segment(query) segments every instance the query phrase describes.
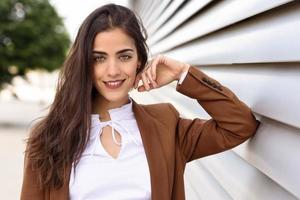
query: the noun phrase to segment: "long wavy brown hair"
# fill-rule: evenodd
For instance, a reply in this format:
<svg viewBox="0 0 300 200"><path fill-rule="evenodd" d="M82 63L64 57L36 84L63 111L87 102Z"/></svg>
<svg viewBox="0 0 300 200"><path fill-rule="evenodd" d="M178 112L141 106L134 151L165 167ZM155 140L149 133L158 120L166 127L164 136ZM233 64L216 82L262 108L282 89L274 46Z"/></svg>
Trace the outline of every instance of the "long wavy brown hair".
<svg viewBox="0 0 300 200"><path fill-rule="evenodd" d="M38 178L38 183L41 188L61 188L65 182L67 170L74 162L75 168L85 147L89 138L90 117L92 110L92 103L97 92L92 83L93 64L92 57L92 49L95 36L100 32L108 30L115 27L122 28L130 37L134 39L138 54L138 58L142 65L137 72L142 71L147 61L148 48L146 44L147 35L141 21L133 11L125 7L113 4L108 4L97 9L90 14L84 21L79 30L75 40L60 72L54 100L50 107L48 115L43 118L32 127L29 136L25 153L25 159Z"/></svg>

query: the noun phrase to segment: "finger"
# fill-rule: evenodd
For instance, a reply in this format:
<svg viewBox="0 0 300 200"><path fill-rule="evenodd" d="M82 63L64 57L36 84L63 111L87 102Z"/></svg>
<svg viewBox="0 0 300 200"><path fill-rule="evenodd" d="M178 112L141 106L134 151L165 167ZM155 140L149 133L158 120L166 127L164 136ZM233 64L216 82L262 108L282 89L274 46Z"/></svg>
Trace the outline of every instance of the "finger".
<svg viewBox="0 0 300 200"><path fill-rule="evenodd" d="M151 67L151 71L153 79L156 80L156 72L157 66L161 61L162 57L163 56L159 55L153 60Z"/></svg>
<svg viewBox="0 0 300 200"><path fill-rule="evenodd" d="M143 85L147 91L150 89L149 82L148 84L148 79L146 77L145 73L142 73L141 78L142 76Z"/></svg>
<svg viewBox="0 0 300 200"><path fill-rule="evenodd" d="M156 73L157 65L152 65L151 70L151 74L153 82L154 81L156 81Z"/></svg>
<svg viewBox="0 0 300 200"><path fill-rule="evenodd" d="M155 81L153 80L151 72L151 68L149 69L145 72L145 73L148 80L149 80L151 85L150 84L151 89L156 87L157 85Z"/></svg>
<svg viewBox="0 0 300 200"><path fill-rule="evenodd" d="M148 60L146 66L149 67L151 66L154 60L154 58L150 58L152 59Z"/></svg>
<svg viewBox="0 0 300 200"><path fill-rule="evenodd" d="M139 86L138 89L139 92L142 92L146 91L145 87L142 85L143 86Z"/></svg>
<svg viewBox="0 0 300 200"><path fill-rule="evenodd" d="M140 75L139 73L136 77L134 84L134 85L135 90L138 86L139 82L141 79Z"/></svg>

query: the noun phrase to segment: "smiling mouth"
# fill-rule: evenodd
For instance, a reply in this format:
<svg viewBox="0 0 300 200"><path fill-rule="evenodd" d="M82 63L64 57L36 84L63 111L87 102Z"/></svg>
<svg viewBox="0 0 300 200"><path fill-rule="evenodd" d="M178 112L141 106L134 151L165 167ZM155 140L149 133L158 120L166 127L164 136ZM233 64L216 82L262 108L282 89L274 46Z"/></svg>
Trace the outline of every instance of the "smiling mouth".
<svg viewBox="0 0 300 200"><path fill-rule="evenodd" d="M103 81L106 87L110 89L116 89L122 86L122 85L125 80L125 79L121 80L107 81Z"/></svg>

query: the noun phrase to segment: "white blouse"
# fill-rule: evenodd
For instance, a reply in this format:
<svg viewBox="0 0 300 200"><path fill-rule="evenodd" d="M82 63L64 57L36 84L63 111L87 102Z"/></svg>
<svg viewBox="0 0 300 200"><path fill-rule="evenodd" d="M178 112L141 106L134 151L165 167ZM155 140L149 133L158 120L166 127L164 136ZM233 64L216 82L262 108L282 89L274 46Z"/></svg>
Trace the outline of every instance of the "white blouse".
<svg viewBox="0 0 300 200"><path fill-rule="evenodd" d="M90 138L78 164L75 171L73 166L71 173L69 185L70 199L73 200L151 200L151 191L150 172L140 133L132 108L132 101L130 98L130 103L118 108L108 110L111 120L107 121L101 122L98 114L91 114L91 121ZM106 126L112 126L112 136L115 143L120 145L121 147L118 157L116 159L107 153L100 140L100 136L102 132L102 128ZM121 135L121 144L116 141L114 129ZM179 83L180 84L186 76L187 72L184 72L181 76Z"/></svg>
<svg viewBox="0 0 300 200"><path fill-rule="evenodd" d="M108 111L111 119L110 121L101 122L98 114L92 114L91 129L90 139L74 172L74 168L72 169L69 186L71 200L102 200L145 200L151 199L151 189L149 168L144 150L140 133L132 109L132 102L130 99L130 103L118 108L112 109ZM104 148L100 140L100 136L102 132L102 128L108 125L120 133L122 142L121 149L117 158L116 159L109 155Z"/></svg>

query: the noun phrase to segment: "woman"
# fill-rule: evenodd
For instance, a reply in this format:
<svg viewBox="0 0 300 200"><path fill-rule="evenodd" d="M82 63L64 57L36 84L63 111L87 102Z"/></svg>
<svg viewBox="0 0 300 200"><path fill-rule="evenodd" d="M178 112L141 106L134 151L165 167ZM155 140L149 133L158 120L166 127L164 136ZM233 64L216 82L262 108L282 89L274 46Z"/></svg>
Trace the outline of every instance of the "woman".
<svg viewBox="0 0 300 200"><path fill-rule="evenodd" d="M110 4L99 8L89 15L82 25L61 71L56 95L48 115L33 127L27 145L25 160L24 177L21 195L22 200L47 199L57 200L70 199L153 199L159 200L174 199L185 199L183 177L186 162L233 148L253 136L259 124L248 107L242 102L227 88L195 67L164 56L158 56L147 64L147 51L145 31L142 25L131 10L121 6ZM199 119L183 119L171 104L139 105L127 93L133 88L141 92L161 87L175 80L179 82L175 90L196 100L213 118L207 121Z"/></svg>

